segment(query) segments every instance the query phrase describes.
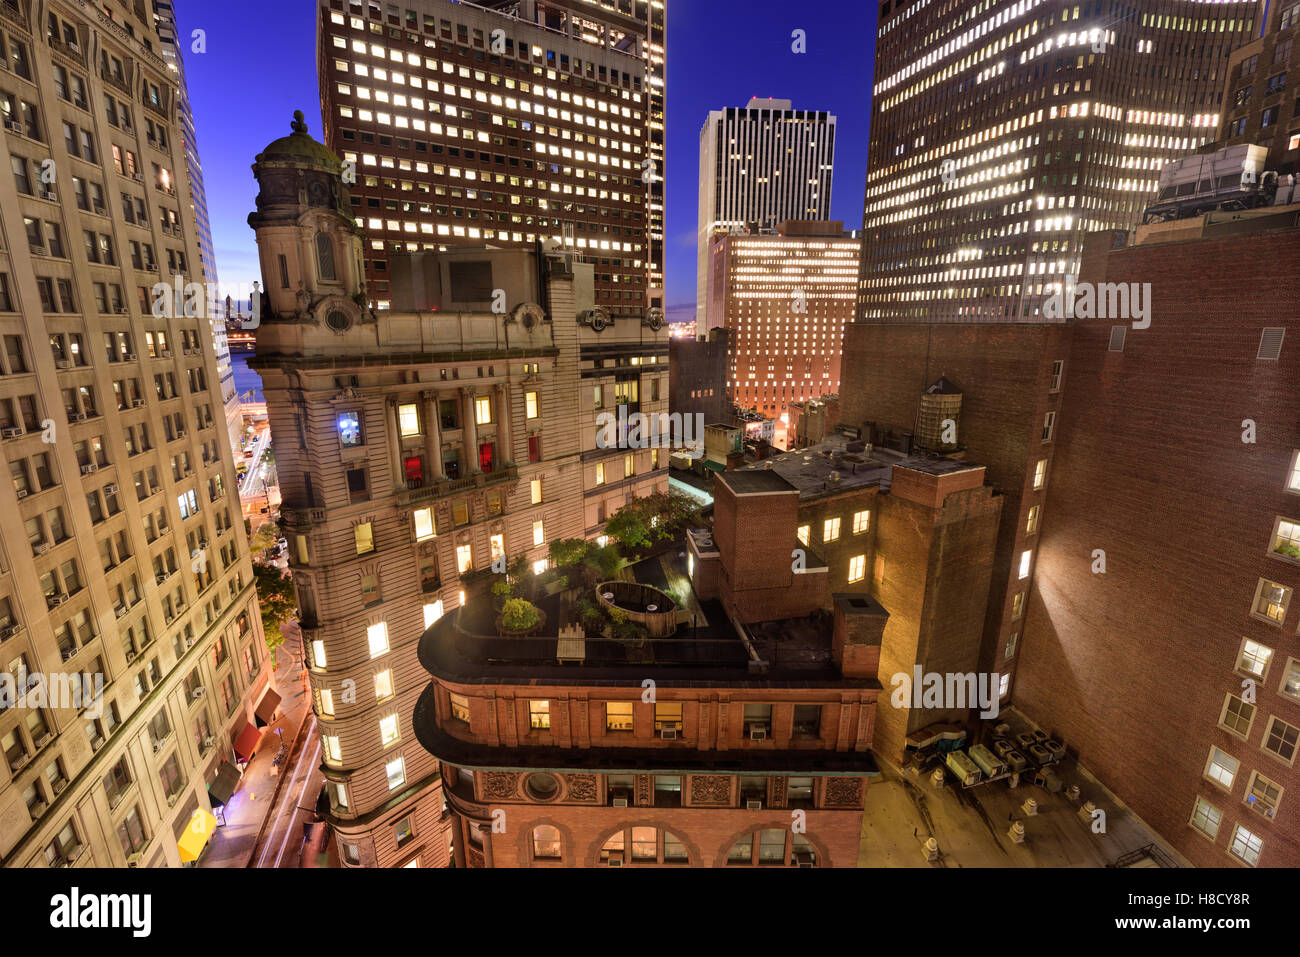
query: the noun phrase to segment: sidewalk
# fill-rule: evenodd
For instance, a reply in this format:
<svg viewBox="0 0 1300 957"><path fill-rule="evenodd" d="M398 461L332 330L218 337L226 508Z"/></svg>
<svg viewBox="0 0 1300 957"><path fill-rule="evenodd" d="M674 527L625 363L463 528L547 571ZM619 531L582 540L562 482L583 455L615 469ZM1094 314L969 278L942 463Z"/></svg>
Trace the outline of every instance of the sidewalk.
<svg viewBox="0 0 1300 957"><path fill-rule="evenodd" d="M287 621L283 627L286 642L277 650L278 664L273 682L282 697L278 719L264 729L260 745L245 769L240 785L225 810L225 825L217 827L198 865L202 867L250 867L262 828L273 807L283 775L272 773L274 761L282 740L288 755L304 722L311 712L311 701L304 672L301 634L295 622Z"/></svg>

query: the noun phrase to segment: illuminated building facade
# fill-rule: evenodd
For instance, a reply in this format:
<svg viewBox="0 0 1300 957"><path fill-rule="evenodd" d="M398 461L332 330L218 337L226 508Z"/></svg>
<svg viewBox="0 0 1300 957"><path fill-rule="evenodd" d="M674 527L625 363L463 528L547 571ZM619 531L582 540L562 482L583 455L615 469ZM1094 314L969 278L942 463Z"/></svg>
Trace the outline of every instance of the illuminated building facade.
<svg viewBox="0 0 1300 957"><path fill-rule="evenodd" d="M207 306L217 359L218 373L227 427L233 450L241 450L243 421L230 355L224 316L224 301L218 290L219 281L204 183L179 36L173 0L153 0L154 20L160 40L163 59L175 76L179 88L178 115L190 185L190 198L194 214L204 282L208 283L209 296Z"/></svg>
<svg viewBox="0 0 1300 957"><path fill-rule="evenodd" d="M158 53L160 37L144 3L5 2L0 2L0 32L9 55L5 84L14 104L0 133L14 173L0 180L0 231L9 239L0 255L0 331L4 344L0 396L0 452L9 481L0 484L0 652L7 673L0 722L0 864L17 867L174 867L193 862L211 831L209 784L236 762L236 744L274 694L222 406L213 336L207 322L178 310L154 309L153 284L201 281L198 233L191 206L176 76ZM103 678L102 701L69 701L57 691L79 676ZM24 673L51 696L14 703L12 691ZM42 164L54 161L58 181L42 182Z"/></svg>
<svg viewBox="0 0 1300 957"><path fill-rule="evenodd" d="M653 317L612 317L594 303L593 266L533 250L468 247L393 257L393 310L367 309L362 264L365 233L353 217L339 159L296 122L293 133L267 146L254 167L260 190L250 225L255 229L266 295L252 366L262 377L282 488L281 523L288 538L334 830L345 867L444 867L448 853L438 766L411 736L411 713L424 683L415 654L419 637L436 619L492 585L494 560L526 560L538 572L545 570L550 540L600 536L606 518L632 496L667 491L667 450L597 446L600 413L668 411L667 329ZM501 289L508 311L492 311L495 289Z"/></svg>
<svg viewBox="0 0 1300 957"><path fill-rule="evenodd" d="M864 215L865 246L858 299L859 321L1040 322L1042 301L1055 284L1077 275L1082 234L1089 230L1130 229L1136 224L1166 162L1217 137L1229 53L1256 33L1263 4L1254 0L1214 3L1162 0L1135 7L1109 0L1078 3L1061 0L988 0L974 4L953 0L887 0L882 7L877 40Z"/></svg>
<svg viewBox="0 0 1300 957"><path fill-rule="evenodd" d="M791 100L752 98L746 107L710 111L700 134L699 159L697 258L697 323L702 333L705 329L711 239L717 234L755 227L766 231L785 220L826 220L830 214L836 118L824 111L793 110Z"/></svg>
<svg viewBox="0 0 1300 957"><path fill-rule="evenodd" d="M537 240L553 241L595 267L596 302L614 316L637 316L663 306L664 4L659 0L620 0L614 5L586 0L496 0L478 4L433 0L413 0L406 4L320 0L319 72L326 143L356 169L352 210L366 229L365 272L377 308L391 305L390 254L486 243L530 250Z"/></svg>
<svg viewBox="0 0 1300 957"><path fill-rule="evenodd" d="M839 392L841 344L845 326L853 320L860 242L837 221L793 221L780 223L774 234L738 233L716 235L711 242L706 318L707 328L729 329L728 389L735 406L753 409L771 418L786 416L789 403Z"/></svg>

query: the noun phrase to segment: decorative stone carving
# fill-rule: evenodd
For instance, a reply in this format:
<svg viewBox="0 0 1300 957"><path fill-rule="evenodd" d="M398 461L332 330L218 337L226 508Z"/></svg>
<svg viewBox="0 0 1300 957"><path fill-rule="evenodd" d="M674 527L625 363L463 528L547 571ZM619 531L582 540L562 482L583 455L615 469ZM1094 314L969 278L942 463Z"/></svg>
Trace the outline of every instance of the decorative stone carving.
<svg viewBox="0 0 1300 957"><path fill-rule="evenodd" d="M469 867L481 868L484 867L484 857L482 851L471 845L466 847L467 861Z"/></svg>
<svg viewBox="0 0 1300 957"><path fill-rule="evenodd" d="M518 779L518 774L510 772L487 772L483 777L483 796L484 800L512 798L517 797Z"/></svg>
<svg viewBox="0 0 1300 957"><path fill-rule="evenodd" d="M852 777L828 777L825 781L823 799L823 804L828 807L856 807L862 804L862 779Z"/></svg>
<svg viewBox="0 0 1300 957"><path fill-rule="evenodd" d="M788 778L784 777L777 777L773 779L771 803L773 807L785 807L787 803L787 794Z"/></svg>
<svg viewBox="0 0 1300 957"><path fill-rule="evenodd" d="M648 775L638 775L636 782L636 800L637 806L651 806L651 777Z"/></svg>
<svg viewBox="0 0 1300 957"><path fill-rule="evenodd" d="M596 783L596 776L587 774L571 774L565 776L567 787L567 798L574 801L578 801L595 803L597 790Z"/></svg>
<svg viewBox="0 0 1300 957"><path fill-rule="evenodd" d="M708 804L723 805L730 803L731 788L730 784L731 778L725 775L696 775L691 777L691 804L696 805Z"/></svg>

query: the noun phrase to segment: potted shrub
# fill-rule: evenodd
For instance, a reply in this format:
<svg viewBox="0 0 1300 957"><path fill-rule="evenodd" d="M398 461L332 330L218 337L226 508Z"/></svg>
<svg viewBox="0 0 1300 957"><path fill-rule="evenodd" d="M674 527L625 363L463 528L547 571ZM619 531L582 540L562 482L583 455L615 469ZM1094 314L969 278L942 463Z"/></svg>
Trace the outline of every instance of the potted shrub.
<svg viewBox="0 0 1300 957"><path fill-rule="evenodd" d="M538 632L544 623L544 613L531 602L522 598L509 598L505 600L502 612L498 619L498 631L503 635L522 636Z"/></svg>

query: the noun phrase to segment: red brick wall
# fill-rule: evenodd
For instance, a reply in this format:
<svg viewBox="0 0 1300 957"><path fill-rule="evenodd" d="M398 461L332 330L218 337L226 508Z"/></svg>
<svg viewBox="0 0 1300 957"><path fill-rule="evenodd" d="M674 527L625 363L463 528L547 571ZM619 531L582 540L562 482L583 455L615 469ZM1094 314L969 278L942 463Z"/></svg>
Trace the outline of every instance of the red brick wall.
<svg viewBox="0 0 1300 957"><path fill-rule="evenodd" d="M1300 232L1288 231L1220 240L1143 246L1110 254L1105 281L1153 283L1151 328L1129 331L1123 353L1107 352L1111 320L1080 321L1075 325L1059 436L1015 692L1016 704L1060 735L1102 781L1197 866L1232 866L1226 849L1237 821L1264 839L1261 866L1300 866L1300 774L1260 749L1270 714L1300 727L1300 704L1277 693L1286 658L1299 653L1300 601L1294 601L1281 628L1250 617L1258 577L1300 587L1300 568L1268 555L1275 515L1300 520L1300 497L1283 491L1292 451L1300 446L1300 340L1300 279L1288 265L1300 257ZM1247 636L1274 649L1274 661L1258 688L1257 712L1245 742L1216 726L1227 692L1241 693L1243 677L1233 671L1240 643ZM1255 769L1286 788L1276 820L1269 821L1243 804L1246 783ZM1212 744L1242 762L1230 795L1201 777ZM1198 793L1224 813L1214 842L1187 825ZM1264 326L1287 326L1280 362L1255 359ZM1242 444L1242 419L1257 422L1258 442ZM1092 574L1093 549L1105 549L1107 572ZM1080 280L1099 281L1104 276L1090 268Z"/></svg>

